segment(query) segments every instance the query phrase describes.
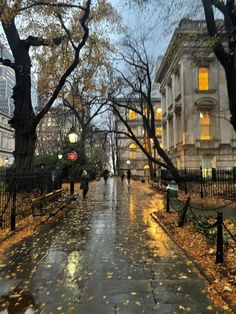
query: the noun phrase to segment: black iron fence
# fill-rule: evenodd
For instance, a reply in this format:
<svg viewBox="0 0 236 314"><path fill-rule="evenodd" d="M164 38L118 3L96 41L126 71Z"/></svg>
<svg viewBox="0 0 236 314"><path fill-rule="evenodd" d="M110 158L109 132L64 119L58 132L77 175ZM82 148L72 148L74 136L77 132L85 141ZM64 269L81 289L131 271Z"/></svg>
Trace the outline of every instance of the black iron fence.
<svg viewBox="0 0 236 314"><path fill-rule="evenodd" d="M34 199L40 196L42 196L52 191L61 187L61 174L56 172L23 172L19 173L14 172L10 169L6 169L0 172L0 229L10 228L14 231L16 223L25 217L31 214L31 206Z"/></svg>
<svg viewBox="0 0 236 314"><path fill-rule="evenodd" d="M236 236L229 228L224 221L223 217L223 213L222 209L227 207L234 202L231 202L208 210L217 211L217 217L213 223L209 223L208 221L201 221L201 220L195 210L201 211L203 207L197 207L191 203L191 197L189 196L186 201L182 201L175 198L171 199L168 189L167 188L166 195L166 212L170 212L172 208L178 215L179 219L178 223L178 227L183 227L185 223L186 219L187 210L189 209L191 216L194 225L198 227L198 229L205 233L205 235L209 235L209 231L215 228L216 230L215 235L213 232L212 234L214 238L216 245L216 263L222 263L224 260L224 234L226 234L233 243L236 243Z"/></svg>
<svg viewBox="0 0 236 314"><path fill-rule="evenodd" d="M236 200L236 168L230 169L204 169L201 168L197 169L188 169L178 170L182 178L182 181L178 183L179 189L185 191L186 194L191 193L198 193L202 198L208 196L222 198L227 199ZM162 170L160 180L159 180L161 184L167 185L173 178L170 172L166 170Z"/></svg>

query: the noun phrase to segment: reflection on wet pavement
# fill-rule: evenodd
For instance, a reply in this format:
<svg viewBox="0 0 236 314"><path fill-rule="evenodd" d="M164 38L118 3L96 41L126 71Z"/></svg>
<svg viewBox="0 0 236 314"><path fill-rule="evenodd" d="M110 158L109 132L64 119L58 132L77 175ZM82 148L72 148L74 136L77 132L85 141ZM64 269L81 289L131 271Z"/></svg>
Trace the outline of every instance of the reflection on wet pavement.
<svg viewBox="0 0 236 314"><path fill-rule="evenodd" d="M185 258L158 225L152 220L150 213L155 210L149 201L151 197L159 198L158 202L160 209L164 207L162 195L150 195L143 184L133 181L129 189L125 183L121 184L120 180L109 179L107 186L101 181L92 183L86 200L79 198L60 220L41 227L41 231L33 237L24 239L20 244L10 247L0 264L4 264L0 274L0 292L5 282L5 292L0 295L0 312L5 313L90 313L94 314L123 313L179 313L180 299L182 306L192 307L196 313L203 313L209 303L202 292L204 287L198 276L186 263ZM11 288L6 288L6 284L18 280ZM189 294L190 288L197 290Z"/></svg>

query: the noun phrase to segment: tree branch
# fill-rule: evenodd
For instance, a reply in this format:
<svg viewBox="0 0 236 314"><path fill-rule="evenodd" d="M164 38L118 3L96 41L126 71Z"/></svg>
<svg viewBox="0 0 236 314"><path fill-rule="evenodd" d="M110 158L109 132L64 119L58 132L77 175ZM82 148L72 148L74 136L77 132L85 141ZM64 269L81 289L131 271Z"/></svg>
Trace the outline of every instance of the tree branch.
<svg viewBox="0 0 236 314"><path fill-rule="evenodd" d="M48 40L49 39L44 39L39 37L29 36L25 41L28 46L49 46L53 44L56 45L60 45L63 39L67 37L65 36L55 37L55 38Z"/></svg>
<svg viewBox="0 0 236 314"><path fill-rule="evenodd" d="M87 8L84 8L83 6L71 4L61 3L52 3L45 1L33 1L33 3L27 6L20 8L19 11L24 11L32 8L38 6L47 6L57 8L78 8L78 9L86 11Z"/></svg>
<svg viewBox="0 0 236 314"><path fill-rule="evenodd" d="M35 118L32 127L36 127L39 122L44 116L48 111L58 96L65 82L68 77L75 69L79 63L80 61L80 53L88 38L89 34L89 29L87 25L87 20L88 22L90 12L91 0L87 0L87 4L86 9L80 21L80 23L84 31L84 35L83 35L82 39L76 48L75 53L74 59L70 66L67 69L60 79L58 84L53 93L50 99L43 109L38 114Z"/></svg>

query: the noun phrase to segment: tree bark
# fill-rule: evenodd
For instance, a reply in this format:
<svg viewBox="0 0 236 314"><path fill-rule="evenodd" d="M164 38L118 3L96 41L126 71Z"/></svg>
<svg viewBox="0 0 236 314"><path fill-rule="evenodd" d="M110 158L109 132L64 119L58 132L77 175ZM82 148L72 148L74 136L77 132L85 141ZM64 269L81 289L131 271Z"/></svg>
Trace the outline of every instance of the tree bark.
<svg viewBox="0 0 236 314"><path fill-rule="evenodd" d="M15 130L15 150L13 154L15 158L15 162L14 167L16 171L29 170L33 170L33 163L36 139L37 139L35 127L33 127L33 123L35 115L32 107L31 98L31 64L29 54L29 48L24 41L19 41L16 46L14 53L15 62L16 66L15 69L15 73L16 83L13 89L13 96L15 108L13 118L8 122Z"/></svg>
<svg viewBox="0 0 236 314"><path fill-rule="evenodd" d="M236 132L236 70L234 70L234 66L232 64L229 68L225 70L226 75L227 87L228 91L229 107L231 115L230 121L233 127L235 132Z"/></svg>

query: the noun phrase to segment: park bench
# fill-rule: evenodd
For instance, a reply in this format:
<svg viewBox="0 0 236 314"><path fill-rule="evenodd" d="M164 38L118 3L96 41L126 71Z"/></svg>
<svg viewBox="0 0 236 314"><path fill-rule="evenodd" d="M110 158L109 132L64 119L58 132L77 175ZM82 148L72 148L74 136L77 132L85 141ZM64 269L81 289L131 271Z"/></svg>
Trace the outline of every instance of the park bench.
<svg viewBox="0 0 236 314"><path fill-rule="evenodd" d="M42 208L48 203L52 201L55 201L62 193L62 189L58 189L56 190L39 197L34 198L32 201L31 207L33 216L45 215L45 208ZM49 213L47 212L46 212L47 214ZM38 213L35 212L37 211Z"/></svg>

